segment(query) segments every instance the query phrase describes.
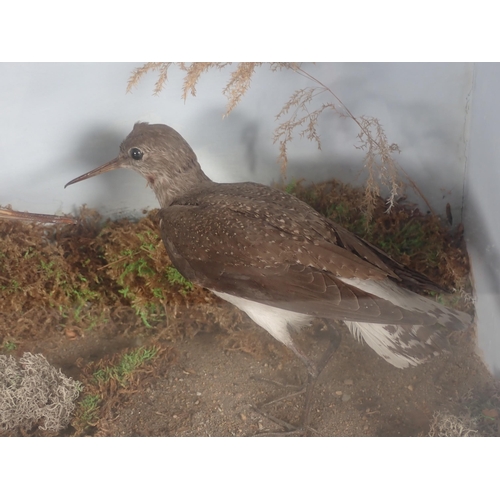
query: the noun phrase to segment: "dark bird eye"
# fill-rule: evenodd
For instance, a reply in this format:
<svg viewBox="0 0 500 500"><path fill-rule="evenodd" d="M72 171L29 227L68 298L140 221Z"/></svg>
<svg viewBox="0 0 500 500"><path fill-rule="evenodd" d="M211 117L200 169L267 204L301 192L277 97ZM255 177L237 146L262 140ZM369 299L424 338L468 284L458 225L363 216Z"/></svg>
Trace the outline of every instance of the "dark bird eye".
<svg viewBox="0 0 500 500"><path fill-rule="evenodd" d="M130 156L135 160L139 160L143 158L143 153L140 149L136 148L132 148L130 151Z"/></svg>

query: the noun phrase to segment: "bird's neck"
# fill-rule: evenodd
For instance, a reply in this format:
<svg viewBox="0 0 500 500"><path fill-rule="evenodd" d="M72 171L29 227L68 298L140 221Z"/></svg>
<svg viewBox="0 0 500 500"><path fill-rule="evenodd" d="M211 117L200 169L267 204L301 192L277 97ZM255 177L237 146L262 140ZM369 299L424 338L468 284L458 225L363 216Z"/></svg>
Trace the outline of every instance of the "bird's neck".
<svg viewBox="0 0 500 500"><path fill-rule="evenodd" d="M199 190L205 185L210 186L215 183L206 176L197 162L188 169L183 169L174 173L175 179L159 175L146 177L151 188L153 189L161 207L164 208L170 206L174 200L193 191Z"/></svg>

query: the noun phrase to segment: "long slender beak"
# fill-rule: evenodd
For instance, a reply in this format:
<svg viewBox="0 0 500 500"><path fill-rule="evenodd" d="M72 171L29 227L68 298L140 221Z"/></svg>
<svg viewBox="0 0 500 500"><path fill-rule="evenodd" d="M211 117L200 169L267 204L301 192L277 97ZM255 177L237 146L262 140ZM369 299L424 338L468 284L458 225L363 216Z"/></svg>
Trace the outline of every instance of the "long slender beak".
<svg viewBox="0 0 500 500"><path fill-rule="evenodd" d="M120 168L119 157L112 160L99 167L70 181L64 186L65 188L70 185L87 179L98 175L115 169Z"/></svg>

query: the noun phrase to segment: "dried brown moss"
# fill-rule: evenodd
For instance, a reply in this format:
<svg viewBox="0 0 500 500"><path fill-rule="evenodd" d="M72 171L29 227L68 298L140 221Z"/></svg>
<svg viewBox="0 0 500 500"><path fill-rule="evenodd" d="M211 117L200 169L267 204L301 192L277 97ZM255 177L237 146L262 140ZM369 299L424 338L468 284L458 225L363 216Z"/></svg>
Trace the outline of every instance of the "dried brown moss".
<svg viewBox="0 0 500 500"><path fill-rule="evenodd" d="M133 349L129 348L113 355L106 355L94 362L87 363L83 368L81 379L85 388L71 422L73 435L106 435L106 429L108 424L115 416L116 409L132 394L138 391L139 387L154 377L164 376L169 367L176 359L175 349L171 346L166 347L160 344L152 342L149 345Z"/></svg>
<svg viewBox="0 0 500 500"><path fill-rule="evenodd" d="M154 211L139 221L125 219L103 222L97 213L84 208L80 215L80 225L49 228L40 224L0 221L0 297L2 304L0 315L0 347L7 340L18 343L31 338L41 339L56 334L81 335L91 331L98 335L119 333L170 338L185 334L194 335L210 321L219 324L228 323L229 308L213 307L217 299L208 292L185 281L172 267L157 231Z"/></svg>

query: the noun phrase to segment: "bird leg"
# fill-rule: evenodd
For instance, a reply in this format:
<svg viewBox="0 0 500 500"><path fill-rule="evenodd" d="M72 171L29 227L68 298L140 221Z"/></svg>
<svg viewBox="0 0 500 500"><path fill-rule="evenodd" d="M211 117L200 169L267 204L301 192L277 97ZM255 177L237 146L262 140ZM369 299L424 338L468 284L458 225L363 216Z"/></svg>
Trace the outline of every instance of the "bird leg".
<svg viewBox="0 0 500 500"><path fill-rule="evenodd" d="M265 404L267 406L285 399L305 393L305 400L303 413L299 427L294 427L288 423L265 414L257 409L260 414L281 425L290 431L294 433L308 430L312 403L312 397L317 380L340 345L341 335L332 325L326 322L329 335L329 343L325 351L317 363L312 362L301 350L294 345L290 347L297 357L303 362L307 369L308 377L306 384L298 391L292 394L281 397Z"/></svg>
<svg viewBox="0 0 500 500"><path fill-rule="evenodd" d="M326 350L318 362L314 364L300 352L300 355L296 353L306 366L308 373L308 380L305 389L305 401L303 414L301 424L301 428L305 430L308 428L310 416L312 397L317 380L340 345L341 335L333 326L327 323L327 326L329 334L329 343Z"/></svg>

